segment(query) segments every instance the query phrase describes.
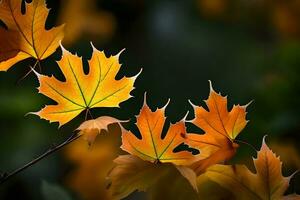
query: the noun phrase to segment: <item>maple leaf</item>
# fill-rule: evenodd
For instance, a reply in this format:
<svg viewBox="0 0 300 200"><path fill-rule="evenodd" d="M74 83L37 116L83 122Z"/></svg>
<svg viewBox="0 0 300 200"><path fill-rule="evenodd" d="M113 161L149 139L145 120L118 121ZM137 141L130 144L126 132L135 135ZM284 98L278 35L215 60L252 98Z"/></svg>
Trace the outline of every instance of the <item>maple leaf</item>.
<svg viewBox="0 0 300 200"><path fill-rule="evenodd" d="M148 199L159 200L159 199L184 200L233 200L231 192L222 187L207 177L203 174L197 177L196 184L198 190L197 191L191 187L190 187L188 182L186 178L182 177L182 175L171 168L170 168L168 173L165 174L163 178L156 182L155 185L147 189L147 194L150 198ZM171 187L170 185L171 182Z"/></svg>
<svg viewBox="0 0 300 200"><path fill-rule="evenodd" d="M246 119L246 106L234 105L230 113L227 109L227 97L224 97L219 94L215 92L210 81L210 91L209 98L205 102L209 110L206 110L203 106L199 107L194 105L190 102L194 109L195 113L195 119L188 121L194 124L205 132L205 134L188 134L188 138L187 143L191 146L200 150L202 159L194 163L192 167L198 175L202 173L205 169L211 165L230 159L235 153L238 146L234 141L236 137L244 128L248 122Z"/></svg>
<svg viewBox="0 0 300 200"><path fill-rule="evenodd" d="M146 103L146 94L144 100L144 104L138 116L136 125L141 135L141 139L137 138L131 131L122 130L122 144L121 148L132 155L119 156L115 161L117 165L113 169L109 175L109 177L112 181L111 186L112 195L118 198L123 198L135 190L144 191L154 187L159 182L173 169L173 173L180 173L180 177L184 177L197 192L196 175L193 170L183 165L189 165L197 159L191 152L186 151L174 152L174 149L186 141L186 134L185 119L170 125L165 136L162 138L162 133L166 118L165 115L165 109L169 102L163 107L154 111L151 110Z"/></svg>
<svg viewBox="0 0 300 200"><path fill-rule="evenodd" d="M198 196L197 200L207 200L205 199L212 200L235 200L235 199L231 192L226 189L222 187L218 184L207 177L205 173L197 177Z"/></svg>
<svg viewBox="0 0 300 200"><path fill-rule="evenodd" d="M108 116L102 116L95 119L89 120L88 120L82 123L76 130L80 131L79 134L83 135L85 140L87 140L89 145L90 145L94 142L97 135L100 134L101 130L106 130L107 132L107 129L110 124L114 124L116 123L120 125L120 122L128 122L126 121L118 120L118 119Z"/></svg>
<svg viewBox="0 0 300 200"><path fill-rule="evenodd" d="M294 194L289 194L291 195L287 195L282 198L282 200L300 200L300 195Z"/></svg>
<svg viewBox="0 0 300 200"><path fill-rule="evenodd" d="M265 139L264 137L260 151L257 154L257 158L253 160L255 165L256 173L252 173L246 166L242 165L227 166L225 165L215 165L211 167L207 170L206 175L212 180L219 184L233 193L238 199L247 200L269 200L292 199L300 199L300 196L294 195L289 195L283 198L284 193L288 187L289 181L292 176L288 177L282 177L282 164L279 158L269 148L265 143Z"/></svg>
<svg viewBox="0 0 300 200"><path fill-rule="evenodd" d="M21 0L2 0L0 3L0 18L8 28L6 29L0 27L0 71L6 71L19 61L32 57L38 60L42 60L54 53L58 46L64 35L63 30L63 25L49 30L45 30L45 23L49 11L46 7L44 0L33 0L30 4L26 3L26 10L25 14L21 14Z"/></svg>
<svg viewBox="0 0 300 200"><path fill-rule="evenodd" d="M64 82L58 80L52 76L50 77L38 74L38 78L40 83L39 92L47 96L57 102L57 105L49 105L38 112L32 113L52 122L59 122L60 127L61 126L70 121L84 110L99 107L119 107L119 104L131 97L130 93L134 88L133 86L136 79L139 74L133 77L124 77L117 81L115 78L121 66L118 61L120 53L114 56L107 58L103 51L99 51L92 45L93 49L93 53L92 57L89 61L89 73L85 75L83 68L82 59L76 55L73 55L62 47L61 46L63 54L61 59L58 64L65 77L66 81Z"/></svg>
<svg viewBox="0 0 300 200"><path fill-rule="evenodd" d="M122 155L115 159L114 161L117 165L109 172L108 177L110 179L111 183L109 187L111 194L114 199L121 199L127 196L131 193L137 190L140 191L148 191L150 196L156 196L156 192L160 190L160 182L166 182L172 180L173 185L177 181L183 181L180 179L184 179L185 183L191 184L195 190L197 190L196 175L193 170L187 167L181 166L175 166L170 163L160 164L154 164L150 162L143 160L136 156L130 155Z"/></svg>
<svg viewBox="0 0 300 200"><path fill-rule="evenodd" d="M121 148L131 154L139 157L144 160L156 163L158 162L165 163L171 163L179 165L185 165L190 164L195 161L195 156L191 153L187 151L174 152L175 148L186 141L186 132L185 121L184 119L174 124L170 124L170 126L164 138L162 138L162 133L165 122L165 109L168 103L163 107L153 112L151 110L146 103L146 94L145 97L144 104L137 119L137 123L136 124L138 128L142 138L138 139L131 131L124 131L122 134L122 144Z"/></svg>

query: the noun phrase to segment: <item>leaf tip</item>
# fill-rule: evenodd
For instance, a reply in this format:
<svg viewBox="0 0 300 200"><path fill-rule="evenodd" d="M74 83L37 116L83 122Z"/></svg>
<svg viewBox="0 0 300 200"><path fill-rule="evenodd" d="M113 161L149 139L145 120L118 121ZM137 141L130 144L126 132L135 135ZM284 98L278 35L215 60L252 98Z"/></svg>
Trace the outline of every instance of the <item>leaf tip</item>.
<svg viewBox="0 0 300 200"><path fill-rule="evenodd" d="M147 105L147 91L144 92L143 102L143 106Z"/></svg>
<svg viewBox="0 0 300 200"><path fill-rule="evenodd" d="M139 72L134 76L133 77L134 80L137 79L138 76L142 73L143 69L142 67Z"/></svg>
<svg viewBox="0 0 300 200"><path fill-rule="evenodd" d="M60 129L64 124L64 123L59 122L58 129Z"/></svg>
<svg viewBox="0 0 300 200"><path fill-rule="evenodd" d="M98 51L98 50L94 45L92 41L90 41L90 44L93 50L94 51Z"/></svg>
<svg viewBox="0 0 300 200"><path fill-rule="evenodd" d="M265 140L266 142L266 139L268 135L266 135L268 134L264 135L262 142L262 147L267 146Z"/></svg>
<svg viewBox="0 0 300 200"><path fill-rule="evenodd" d="M39 116L40 111L36 112L29 112L24 115L24 117L27 117L29 115L35 115Z"/></svg>
<svg viewBox="0 0 300 200"><path fill-rule="evenodd" d="M290 182L290 181L300 170L295 170L297 171L293 172L290 176L286 177L287 181Z"/></svg>
<svg viewBox="0 0 300 200"><path fill-rule="evenodd" d="M69 51L65 49L60 39L59 44L62 51L62 55L64 55L64 54L69 52Z"/></svg>
<svg viewBox="0 0 300 200"><path fill-rule="evenodd" d="M210 92L214 92L213 86L212 85L212 81L210 80L208 80L210 89Z"/></svg>
<svg viewBox="0 0 300 200"><path fill-rule="evenodd" d="M36 71L33 67L30 67L32 72L38 77L38 80L42 75Z"/></svg>
<svg viewBox="0 0 300 200"><path fill-rule="evenodd" d="M250 101L250 102L243 106L245 109L249 106L255 101L253 100Z"/></svg>
<svg viewBox="0 0 300 200"><path fill-rule="evenodd" d="M166 103L161 109L165 110L167 106L168 106L170 102L170 98L169 97Z"/></svg>
<svg viewBox="0 0 300 200"><path fill-rule="evenodd" d="M125 48L123 48L119 53L114 56L119 59L120 55L127 49Z"/></svg>
<svg viewBox="0 0 300 200"><path fill-rule="evenodd" d="M187 119L186 121L188 114L189 116L189 112L188 110L184 116L180 121L185 122L187 122Z"/></svg>
<svg viewBox="0 0 300 200"><path fill-rule="evenodd" d="M189 103L194 109L198 106L196 105L195 105L189 98L188 101Z"/></svg>

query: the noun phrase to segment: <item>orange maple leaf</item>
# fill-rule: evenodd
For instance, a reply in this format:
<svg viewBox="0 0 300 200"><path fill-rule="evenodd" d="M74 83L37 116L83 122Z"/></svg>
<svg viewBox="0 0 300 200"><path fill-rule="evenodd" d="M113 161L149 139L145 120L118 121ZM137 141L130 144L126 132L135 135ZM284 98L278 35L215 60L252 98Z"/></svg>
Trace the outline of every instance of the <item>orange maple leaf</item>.
<svg viewBox="0 0 300 200"><path fill-rule="evenodd" d="M282 164L279 158L269 148L265 143L265 139L264 139L260 150L257 154L257 158L253 160L256 170L255 174L250 171L246 166L242 165L227 166L225 165L215 165L207 169L205 175L209 177L209 178L230 191L235 195L237 199L246 200L270 200L293 199L300 199L300 195L293 195L283 196L289 185L289 181L292 176L288 177L282 177Z"/></svg>
<svg viewBox="0 0 300 200"><path fill-rule="evenodd" d="M119 156L115 161L116 165L108 175L112 182L110 188L113 196L118 199L125 197L135 190L144 191L153 189L156 184L164 179L169 172L176 174L180 173L180 176L185 178L193 188L197 192L196 175L193 170L188 167L182 165L188 165L196 161L197 158L191 152L185 151L174 152L175 148L186 141L186 135L185 118L178 122L170 125L165 136L163 138L162 136L166 118L165 115L165 109L170 101L163 107L151 112L151 110L146 103L146 94L144 100L144 104L137 118L137 122L136 124L141 136L141 139L137 138L131 131L122 130L122 144L121 148L132 155Z"/></svg>
<svg viewBox="0 0 300 200"><path fill-rule="evenodd" d="M196 106L191 103L194 109L195 113L195 118L189 122L194 124L205 132L205 134L188 134L188 144L193 147L199 149L201 153L200 156L205 159L200 160L195 163L193 163L192 167L196 172L198 174L202 173L205 169L211 165L230 159L235 153L238 146L234 141L236 137L243 129L246 125L248 121L246 119L246 106L234 105L230 113L227 108L227 97L224 97L214 91L210 81L210 91L209 98L205 102L209 110L207 110L201 106L201 107Z"/></svg>
<svg viewBox="0 0 300 200"><path fill-rule="evenodd" d="M62 47L63 54L61 59L58 64L65 77L66 81L64 82L58 80L52 76L50 77L38 74L38 78L40 83L39 92L47 96L57 102L57 105L49 105L38 112L32 113L52 122L59 122L60 127L61 126L70 121L84 110L99 107L119 107L119 104L131 97L130 93L134 88L133 86L136 79L139 74L133 77L124 77L117 81L115 78L121 66L118 61L120 53L114 56L107 58L103 51L99 51L93 46L93 54L91 60L89 60L89 73L85 75L83 68L82 59L76 55L73 55Z"/></svg>
<svg viewBox="0 0 300 200"><path fill-rule="evenodd" d="M122 136L122 144L121 148L131 154L139 157L144 160L152 162L171 163L179 165L185 165L190 164L195 161L195 156L191 153L187 151L174 152L173 150L178 146L186 141L186 132L185 121L184 119L174 124L171 124L164 138L162 138L162 133L163 127L165 123L165 109L168 103L163 107L153 112L151 110L146 103L146 99L137 119L137 126L141 135L142 139L139 139L130 131L127 132L123 131Z"/></svg>
<svg viewBox="0 0 300 200"><path fill-rule="evenodd" d="M31 4L26 3L26 10L25 14L22 14L21 9L22 0L2 0L0 3L0 19L4 22L7 27L7 29L0 27L0 71L6 71L16 63L27 58L32 57L38 60L42 60L54 53L58 46L64 35L63 30L63 25L59 27L53 28L50 30L45 30L45 23L49 11L46 7L44 0L33 0Z"/></svg>

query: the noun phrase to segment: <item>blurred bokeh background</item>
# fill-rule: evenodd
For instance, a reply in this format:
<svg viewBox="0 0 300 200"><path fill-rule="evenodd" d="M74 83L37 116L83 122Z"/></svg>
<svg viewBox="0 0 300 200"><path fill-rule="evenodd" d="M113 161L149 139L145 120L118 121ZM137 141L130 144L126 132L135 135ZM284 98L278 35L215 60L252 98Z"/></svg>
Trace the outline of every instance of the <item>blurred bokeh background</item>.
<svg viewBox="0 0 300 200"><path fill-rule="evenodd" d="M143 93L147 91L149 105L153 108L164 105L168 98L172 98L167 110L168 121L174 122L182 118L188 109L191 113L189 117L193 116L192 108L188 103L188 99L199 105L206 99L209 91L208 79L212 81L216 91L221 91L223 95L228 95L230 107L234 104L245 104L254 99L249 109L248 116L250 122L237 139L247 142L258 149L261 145L262 137L267 134L267 142L281 158L283 162L283 175L289 175L300 167L299 137L300 126L300 0L155 0L151 1L139 0L47 0L47 5L51 10L45 27L49 28L66 22L66 34L63 43L66 48L83 56L86 68L92 51L90 41L99 49L104 50L107 55L116 54L126 47L120 58L123 65L118 77L136 75L143 67L143 71L136 82L136 89L132 93L135 97L121 104L121 109L92 109L93 116L108 115L124 119L131 119L138 113L142 103ZM107 184L104 178L106 173L112 165L111 161L117 154L116 150L121 141L107 134L98 138L96 143L92 148L88 148L85 142L80 140L42 161L0 186L0 199L7 200L16 199L29 200L42 199L49 200L62 198L84 200L95 200L110 199L105 189ZM29 59L16 65L6 73L0 72L0 171L10 171L24 164L47 149L51 145L59 143L69 136L84 119L83 114L58 130L58 124L51 124L32 115L23 116L29 112L38 110L51 100L37 93L38 82L33 73L19 83L16 82L27 72L34 61ZM42 62L42 73L60 76L60 72L55 61L60 59L61 53L59 49L55 54ZM257 153L247 145L242 144L232 163L244 163L251 167L251 158ZM288 192L300 192L300 175L294 175ZM143 194L133 194L126 199L144 199ZM120 134L118 127L111 126L110 130L116 135Z"/></svg>

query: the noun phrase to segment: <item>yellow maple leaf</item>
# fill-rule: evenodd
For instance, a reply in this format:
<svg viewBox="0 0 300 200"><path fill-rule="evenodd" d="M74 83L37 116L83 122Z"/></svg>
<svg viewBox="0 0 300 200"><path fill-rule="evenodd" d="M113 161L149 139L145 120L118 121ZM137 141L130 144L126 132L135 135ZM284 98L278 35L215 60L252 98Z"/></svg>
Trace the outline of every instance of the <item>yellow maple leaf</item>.
<svg viewBox="0 0 300 200"><path fill-rule="evenodd" d="M19 61L32 57L38 60L42 60L54 53L58 46L64 35L63 30L63 26L53 28L49 30L45 30L45 24L48 13L44 0L33 0L31 4L26 3L26 10L25 14L22 14L21 9L22 0L2 0L0 3L0 20L2 20L8 29L0 28L0 71L6 71Z"/></svg>
<svg viewBox="0 0 300 200"><path fill-rule="evenodd" d="M282 164L279 158L269 148L265 143L264 139L260 150L257 154L257 158L253 160L256 170L255 174L250 171L246 166L242 165L227 166L225 165L215 165L209 168L205 174L212 180L219 184L233 193L237 199L246 200L270 200L293 199L300 199L300 196L296 195L290 195L283 197L284 194L289 185L289 181L292 176L288 177L283 177L282 172Z"/></svg>
<svg viewBox="0 0 300 200"><path fill-rule="evenodd" d="M210 91L209 98L205 101L208 108L208 111L203 107L196 106L192 104L195 112L195 118L189 121L197 126L202 129L206 133L202 134L188 134L188 144L193 147L199 149L201 153L200 156L206 159L199 160L191 166L196 172L197 174L201 174L205 169L211 165L230 159L235 153L238 146L234 141L236 137L244 128L248 122L246 119L246 106L234 105L231 111L229 113L227 106L227 97L224 97L219 94L215 92L210 81Z"/></svg>
<svg viewBox="0 0 300 200"><path fill-rule="evenodd" d="M124 77L117 81L115 78L121 66L119 63L119 57L120 53L114 56L107 58L102 50L100 51L93 47L93 53L92 57L89 61L89 73L85 75L83 68L82 59L76 55L73 55L62 47L63 54L61 59L58 64L65 77L66 81L64 82L58 80L52 76L50 77L38 74L38 78L40 83L39 92L47 96L57 102L57 105L48 105L38 112L32 113L52 122L59 122L60 127L61 126L70 121L84 110L99 107L119 107L119 104L131 97L130 93L134 88L133 86L136 79L139 74L133 77Z"/></svg>

